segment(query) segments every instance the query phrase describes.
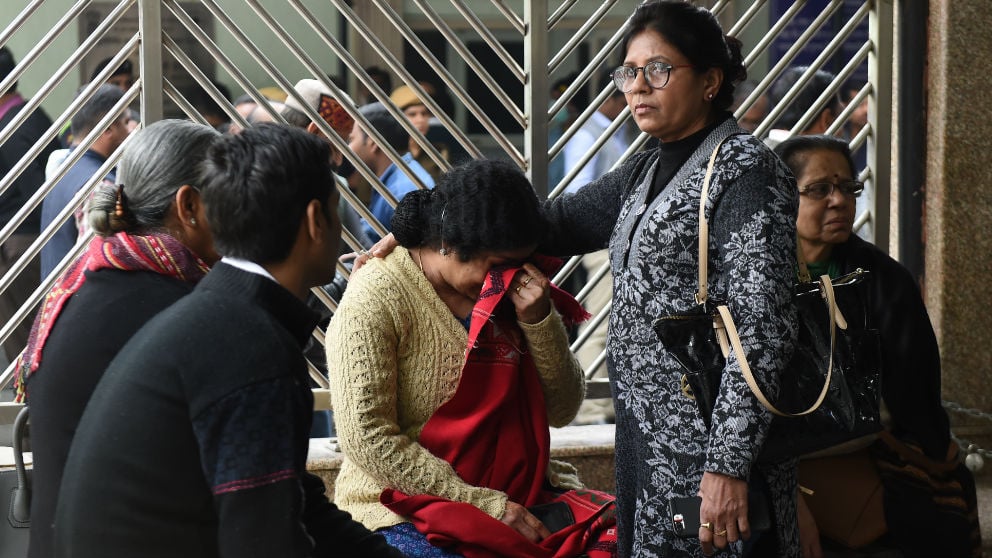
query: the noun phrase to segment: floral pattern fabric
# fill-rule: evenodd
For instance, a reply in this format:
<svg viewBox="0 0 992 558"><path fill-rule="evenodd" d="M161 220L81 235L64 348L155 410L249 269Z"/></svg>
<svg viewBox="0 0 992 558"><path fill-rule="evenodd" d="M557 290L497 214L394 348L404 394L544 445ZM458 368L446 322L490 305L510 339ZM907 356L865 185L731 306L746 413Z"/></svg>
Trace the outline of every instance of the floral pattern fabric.
<svg viewBox="0 0 992 558"><path fill-rule="evenodd" d="M662 347L651 326L655 318L692 309L697 291L699 202L707 162L715 147L722 141L709 188L705 212L709 222L708 281L710 299L726 301L733 314L752 369L762 389L773 398L796 336L792 298L798 192L791 173L768 148L729 118L713 130L654 200L647 200L660 155L658 150L635 155L628 162L573 194L548 201L546 208L553 230L540 248L554 254L582 253L609 246L615 292L608 339L608 362L617 415L616 461L619 555L635 557L703 556L698 540L676 538L668 515L669 503L674 497L696 496L704 470L750 480L759 472L770 492L780 556L799 556L798 534L795 522L795 462L756 470L752 468L772 418L746 387L734 355L729 357L709 432L694 403L680 392L681 368ZM739 543L721 554L740 555L743 551Z"/></svg>

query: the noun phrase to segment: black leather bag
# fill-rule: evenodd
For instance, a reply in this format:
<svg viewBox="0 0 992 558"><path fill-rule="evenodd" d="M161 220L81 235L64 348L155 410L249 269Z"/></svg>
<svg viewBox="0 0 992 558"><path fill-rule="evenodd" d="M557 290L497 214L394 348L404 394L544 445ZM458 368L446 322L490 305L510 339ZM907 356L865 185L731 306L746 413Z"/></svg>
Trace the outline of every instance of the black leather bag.
<svg viewBox="0 0 992 558"><path fill-rule="evenodd" d="M878 331L866 327L865 311L855 286L868 278L868 271L859 270L831 281L837 307L846 317L847 329L835 329L833 344L831 340L829 308L821 298L822 282L799 283L794 301L798 310L798 337L793 358L780 379L780 391L774 406L777 415L759 458L759 462L776 462L791 457L809 454L879 432L882 428L879 414L881 390ZM682 392L695 401L708 428L722 378L726 349L731 343L721 331L725 327L716 302L708 302L685 314L663 317L655 321L654 328L665 348L684 369ZM825 384L829 372L829 384Z"/></svg>
<svg viewBox="0 0 992 558"><path fill-rule="evenodd" d="M868 272L861 269L835 280L823 275L816 282L810 279L802 255L798 254L800 277L794 299L798 312L798 338L793 357L780 379L780 392L774 405L766 398L752 375L732 317L727 305L707 299L708 229L704 209L712 168L719 149L719 144L711 156L702 188L699 215L699 275L696 299L698 306L686 313L661 317L652 324L662 344L683 368L682 391L695 401L708 428L719 391L727 355L734 350L747 383L761 403L776 416L759 458L760 462L774 462L819 451L854 439L872 435L880 431L880 363L878 333L867 327L866 312L854 286L867 278ZM853 321L845 320L843 306Z"/></svg>
<svg viewBox="0 0 992 558"><path fill-rule="evenodd" d="M29 540L31 488L29 471L25 468L22 451L27 431L28 408L24 407L16 417L13 427L13 442L15 466L13 470L0 471L0 494L2 494L2 507L5 521L0 525L0 558L17 558L27 556Z"/></svg>

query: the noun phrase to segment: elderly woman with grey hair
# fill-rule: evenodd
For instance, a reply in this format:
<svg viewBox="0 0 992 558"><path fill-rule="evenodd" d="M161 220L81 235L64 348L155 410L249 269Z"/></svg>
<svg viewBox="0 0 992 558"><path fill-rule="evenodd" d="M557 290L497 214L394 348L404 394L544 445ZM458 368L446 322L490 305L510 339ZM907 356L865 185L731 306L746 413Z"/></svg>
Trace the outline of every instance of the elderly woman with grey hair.
<svg viewBox="0 0 992 558"><path fill-rule="evenodd" d="M18 363L18 400L26 398L31 410L31 435L34 460L31 531L29 557L54 555L52 524L65 463L78 422L91 395L111 360L137 330L154 316L190 291L219 258L214 249L212 237L197 188L199 165L218 132L209 127L187 121L164 120L139 131L125 149L118 171L119 185L103 185L94 198L88 214L90 225L97 235L47 295L33 325L27 346Z"/></svg>

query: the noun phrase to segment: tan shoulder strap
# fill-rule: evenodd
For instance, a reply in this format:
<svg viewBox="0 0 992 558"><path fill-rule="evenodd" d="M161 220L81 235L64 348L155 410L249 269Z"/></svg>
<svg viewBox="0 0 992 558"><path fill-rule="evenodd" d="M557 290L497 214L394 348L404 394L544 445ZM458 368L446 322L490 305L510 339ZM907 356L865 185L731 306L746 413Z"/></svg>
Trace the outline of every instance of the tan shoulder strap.
<svg viewBox="0 0 992 558"><path fill-rule="evenodd" d="M822 287L821 293L828 310L830 325L830 355L827 372L819 395L809 408L797 413L784 412L776 408L763 393L757 383L750 368L735 325L728 306L722 305L717 308L722 323L715 325L719 337L722 332L728 339L720 339L720 344L724 351L724 357L728 356L729 352L724 347L728 344L732 347L740 366L745 380L751 390L762 405L775 415L786 417L797 417L807 415L818 409L823 402L830 386L832 374L833 355L836 344L836 327L842 318L838 319L838 311L832 283L828 275L822 275L820 279ZM846 322L841 327L846 329Z"/></svg>
<svg viewBox="0 0 992 558"><path fill-rule="evenodd" d="M720 148L727 138L723 138L714 149L709 160L700 194L698 248L698 272L696 302L700 305L707 300L708 294L708 224L705 214L705 206L708 195L708 191L716 159Z"/></svg>

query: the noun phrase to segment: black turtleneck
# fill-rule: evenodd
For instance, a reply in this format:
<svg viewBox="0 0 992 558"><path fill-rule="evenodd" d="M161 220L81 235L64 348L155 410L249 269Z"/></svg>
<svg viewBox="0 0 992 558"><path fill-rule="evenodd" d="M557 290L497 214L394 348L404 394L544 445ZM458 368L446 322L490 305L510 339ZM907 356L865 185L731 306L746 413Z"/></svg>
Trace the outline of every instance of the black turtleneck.
<svg viewBox="0 0 992 558"><path fill-rule="evenodd" d="M650 203L662 191L688 159L710 133L726 120L733 117L732 113L724 112L710 124L702 129L682 139L666 143L662 142L659 146L659 158L655 176L646 203Z"/></svg>

